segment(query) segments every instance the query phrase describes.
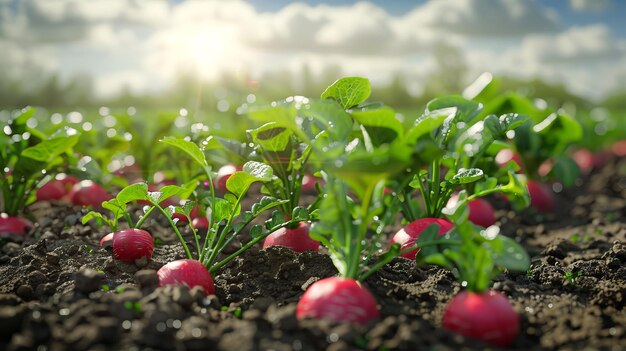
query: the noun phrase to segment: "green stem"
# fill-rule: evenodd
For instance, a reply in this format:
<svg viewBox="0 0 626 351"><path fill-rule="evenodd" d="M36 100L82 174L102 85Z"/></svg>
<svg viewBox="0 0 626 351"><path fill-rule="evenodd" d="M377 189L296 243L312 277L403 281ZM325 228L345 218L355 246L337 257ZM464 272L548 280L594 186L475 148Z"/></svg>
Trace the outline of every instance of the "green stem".
<svg viewBox="0 0 626 351"><path fill-rule="evenodd" d="M359 273L361 254L363 242L365 239L370 218L369 212L373 191L376 186L376 183L370 183L367 187L364 196L364 198L361 204L359 213L360 219L357 235L357 242L352 244L353 246L350 250L350 260L348 266L348 278L358 279Z"/></svg>
<svg viewBox="0 0 626 351"><path fill-rule="evenodd" d="M140 228L144 221L145 221L155 208L153 205L152 207L148 209L145 213L137 222L134 227L135 228ZM133 222L128 222L131 223Z"/></svg>
<svg viewBox="0 0 626 351"><path fill-rule="evenodd" d="M217 242L213 247L214 241L213 239L210 248L211 252L206 260L206 265L211 267L212 262L214 262L217 256L221 250L219 249L222 245L226 239L226 235L223 233L227 233L230 229L233 220L235 216L233 211L229 217L224 228L218 233L216 231ZM245 188L243 192L241 192L242 196L238 197L236 202L234 206L235 209L239 207L242 199L245 193L247 192L248 188ZM212 210L212 217L214 213Z"/></svg>
<svg viewBox="0 0 626 351"><path fill-rule="evenodd" d="M418 187L423 198L426 211L427 214L429 214L433 211L431 211L431 207L429 189L425 187L420 176L418 175ZM406 202L408 198L408 194L405 192L405 200Z"/></svg>
<svg viewBox="0 0 626 351"><path fill-rule="evenodd" d="M429 217L436 217L436 206L439 199L440 191L440 184L439 186L440 178L440 162L437 158L437 160L433 160L431 168L431 172L432 176L430 184L430 190L431 194L428 194L432 197L430 198L431 204L435 202L435 208L431 208L432 212L429 211Z"/></svg>

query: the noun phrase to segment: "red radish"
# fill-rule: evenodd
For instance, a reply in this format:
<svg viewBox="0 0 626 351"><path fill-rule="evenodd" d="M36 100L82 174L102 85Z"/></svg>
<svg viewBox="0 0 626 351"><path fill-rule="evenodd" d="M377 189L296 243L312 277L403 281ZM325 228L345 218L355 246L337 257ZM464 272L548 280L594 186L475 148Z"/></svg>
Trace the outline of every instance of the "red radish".
<svg viewBox="0 0 626 351"><path fill-rule="evenodd" d="M186 285L191 288L195 286L199 286L202 287L206 295L214 294L215 290L213 280L209 272L202 263L196 260L188 259L182 259L170 262L160 268L157 272L159 280L159 286L174 285Z"/></svg>
<svg viewBox="0 0 626 351"><path fill-rule="evenodd" d="M298 319L310 318L323 319L328 319L337 322L347 322L359 324L366 324L371 321L379 319L380 315L375 298L362 284L352 278L330 277L317 281L308 288L300 299L296 308L296 315Z"/></svg>
<svg viewBox="0 0 626 351"><path fill-rule="evenodd" d="M306 222L300 222L296 228L282 228L274 232L267 236L262 247L265 248L271 246L283 246L291 249L297 252L313 251L318 252L320 243L312 239L309 235L310 224Z"/></svg>
<svg viewBox="0 0 626 351"><path fill-rule="evenodd" d="M113 197L105 190L99 185L93 182L88 180L84 180L74 185L71 190L68 196L70 200L73 204L83 206L87 206L100 207L103 202L111 199Z"/></svg>
<svg viewBox="0 0 626 351"><path fill-rule="evenodd" d="M102 237L99 243L100 246L103 247L107 247L112 246L112 242L114 235L114 233L109 233Z"/></svg>
<svg viewBox="0 0 626 351"><path fill-rule="evenodd" d="M592 153L591 151L584 149L579 149L573 153L572 157L582 171L586 173L590 171L593 168L598 167L602 167L608 160L610 156L609 152L603 151Z"/></svg>
<svg viewBox="0 0 626 351"><path fill-rule="evenodd" d="M536 181L532 180L528 180L527 185L531 200L531 206L541 212L553 212L555 209L555 199L553 194L549 188L545 185Z"/></svg>
<svg viewBox="0 0 626 351"><path fill-rule="evenodd" d="M116 259L126 262L133 262L144 257L150 260L154 247L154 241L151 235L147 232L140 229L132 228L118 231L113 234L113 254Z"/></svg>
<svg viewBox="0 0 626 351"><path fill-rule="evenodd" d="M519 154L510 149L503 149L498 152L495 157L497 164L501 167L508 163L508 162L512 160L518 165L520 169L518 173L524 173L524 168L522 160Z"/></svg>
<svg viewBox="0 0 626 351"><path fill-rule="evenodd" d="M60 200L64 198L69 193L73 186L80 181L76 178L62 173L57 175L54 179L52 179L47 182L40 188L36 192L36 197L38 201L49 201Z"/></svg>
<svg viewBox="0 0 626 351"><path fill-rule="evenodd" d="M476 198L468 202L469 214L469 220L475 224L486 228L496 223L495 210L491 204L486 200L482 198ZM457 203L458 199L458 195L453 195L449 200L448 204L453 206Z"/></svg>
<svg viewBox="0 0 626 351"><path fill-rule="evenodd" d="M491 204L486 200L482 198L477 198L468 202L469 212L469 220L475 224L486 228L492 225L496 222L495 210Z"/></svg>
<svg viewBox="0 0 626 351"><path fill-rule="evenodd" d="M622 140L616 142L612 145L611 150L615 156L621 157L626 156L626 140Z"/></svg>
<svg viewBox="0 0 626 351"><path fill-rule="evenodd" d="M216 185L217 189L222 190L226 190L226 182L229 177L234 173L237 171L241 171L242 167L241 166L237 166L230 164L222 166L219 170L218 170L215 181L216 181Z"/></svg>
<svg viewBox="0 0 626 351"><path fill-rule="evenodd" d="M9 216L3 213L0 216L0 234L17 234L21 235L25 234L34 226L32 222L24 218L15 216Z"/></svg>
<svg viewBox="0 0 626 351"><path fill-rule="evenodd" d="M481 293L477 293L468 291L463 291L453 297L445 309L442 323L445 328L463 335L467 337L477 339L488 343L498 347L506 347L515 339L519 332L519 319L518 315L506 297L499 293L494 291L489 291Z"/></svg>
<svg viewBox="0 0 626 351"><path fill-rule="evenodd" d="M193 228L198 229L208 229L209 227L209 222L207 218L205 217L197 217L192 219L192 224Z"/></svg>
<svg viewBox="0 0 626 351"><path fill-rule="evenodd" d="M453 224L445 219L437 218L421 218L410 223L394 235L391 241L392 243L397 243L401 244L401 251L414 245L416 240L423 230L425 230L430 224L439 224L439 235L443 235L453 228ZM416 249L399 256L410 259L415 259L417 253L420 249Z"/></svg>
<svg viewBox="0 0 626 351"><path fill-rule="evenodd" d="M304 175L302 178L302 184L301 188L303 192L308 193L312 193L316 191L316 183L318 183L323 184L323 180L319 178L309 175Z"/></svg>

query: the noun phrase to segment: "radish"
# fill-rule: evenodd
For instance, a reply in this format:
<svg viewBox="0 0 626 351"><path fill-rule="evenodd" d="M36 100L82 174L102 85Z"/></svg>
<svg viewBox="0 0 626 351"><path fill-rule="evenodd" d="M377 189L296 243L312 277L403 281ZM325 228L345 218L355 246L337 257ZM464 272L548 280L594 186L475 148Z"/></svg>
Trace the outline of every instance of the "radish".
<svg viewBox="0 0 626 351"><path fill-rule="evenodd" d="M74 185L71 190L68 196L70 200L73 204L83 206L87 206L100 207L103 202L111 199L113 197L105 190L99 185L93 182L88 180L84 180Z"/></svg>
<svg viewBox="0 0 626 351"><path fill-rule="evenodd" d="M626 140L621 140L616 142L612 145L611 150L615 156L619 157L623 157L626 156Z"/></svg>
<svg viewBox="0 0 626 351"><path fill-rule="evenodd" d="M303 192L308 193L315 193L316 191L316 184L319 183L323 186L323 180L319 178L315 177L311 175L304 175L302 178L302 183L301 188Z"/></svg>
<svg viewBox="0 0 626 351"><path fill-rule="evenodd" d="M531 206L541 212L547 213L554 212L555 208L555 199L553 194L549 188L545 185L536 181L532 180L528 180L527 185L531 200Z"/></svg>
<svg viewBox="0 0 626 351"><path fill-rule="evenodd" d="M469 212L469 220L475 224L486 228L492 225L496 222L495 210L491 204L486 200L482 198L476 198L468 202Z"/></svg>
<svg viewBox="0 0 626 351"><path fill-rule="evenodd" d="M204 217L200 216L202 217L197 217L192 219L192 224L193 228L198 229L203 229L207 230L209 227L209 220L205 217Z"/></svg>
<svg viewBox="0 0 626 351"><path fill-rule="evenodd" d="M0 234L17 234L22 235L27 233L34 226L32 222L24 218L16 216L9 216L3 213L0 216Z"/></svg>
<svg viewBox="0 0 626 351"><path fill-rule="evenodd" d="M366 324L371 321L379 319L380 315L376 301L370 292L356 280L349 278L331 277L317 281L308 288L298 302L296 309L296 315L298 319L310 318L327 319L337 322L347 322L359 324Z"/></svg>
<svg viewBox="0 0 626 351"><path fill-rule="evenodd" d="M479 293L468 291L464 291L454 296L447 306L444 312L442 324L447 329L458 333L470 338L478 339L498 347L506 347L515 339L519 332L519 319L518 315L506 297L497 292L491 290L485 292Z"/></svg>
<svg viewBox="0 0 626 351"><path fill-rule="evenodd" d="M453 225L447 220L439 218L421 218L410 223L394 235L391 241L392 243L399 243L401 246L401 251L414 245L416 240L423 230L432 224L439 224L439 235L443 235L453 228ZM410 259L414 259L419 249L416 249L399 256Z"/></svg>
<svg viewBox="0 0 626 351"><path fill-rule="evenodd" d="M145 257L148 261L151 258L154 247L154 241L151 235L147 232L140 229L132 228L118 231L113 233L113 254L116 259L126 262L134 262Z"/></svg>
<svg viewBox="0 0 626 351"><path fill-rule="evenodd" d="M43 186L36 191L36 197L38 201L48 201L61 200L68 195L73 186L79 182L77 178L61 173L54 178L45 183Z"/></svg>
<svg viewBox="0 0 626 351"><path fill-rule="evenodd" d="M195 286L199 286L202 287L206 295L214 294L215 290L213 280L210 273L201 262L191 259L182 259L170 262L160 268L157 272L159 280L159 286L174 285L186 285L191 288Z"/></svg>
<svg viewBox="0 0 626 351"><path fill-rule="evenodd" d="M282 228L267 236L262 247L265 248L271 246L281 246L289 248L297 252L313 251L318 252L320 243L317 241L312 239L309 235L310 224L306 222L301 222L294 228Z"/></svg>
<svg viewBox="0 0 626 351"><path fill-rule="evenodd" d="M486 200L482 198L476 198L471 200L467 204L469 211L469 220L473 223L480 226L486 228L496 223L495 210L491 204ZM454 206L458 201L458 195L453 195L448 202L448 206Z"/></svg>

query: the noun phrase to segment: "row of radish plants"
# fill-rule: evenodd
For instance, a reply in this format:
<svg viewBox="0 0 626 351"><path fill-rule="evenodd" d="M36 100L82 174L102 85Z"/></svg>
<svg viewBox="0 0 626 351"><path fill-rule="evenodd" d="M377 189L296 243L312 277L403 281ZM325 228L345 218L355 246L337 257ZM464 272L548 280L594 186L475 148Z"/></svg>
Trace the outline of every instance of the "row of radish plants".
<svg viewBox="0 0 626 351"><path fill-rule="evenodd" d="M37 201L65 201L94 209L82 218L83 223L111 228L99 244L110 247L115 259L143 266L151 259L155 241L150 233L141 229L148 218L162 216L179 239L186 257L163 265L158 272L160 285L179 284L202 287L207 295L215 292L213 277L220 274L220 268L255 245L280 245L299 251L326 249L340 275L314 282L300 298L296 312L298 318L321 318L364 324L380 318L376 300L361 282L397 256L412 260L419 264L435 264L451 270L464 288L447 306L442 323L445 328L501 347L512 343L519 331L519 317L505 296L489 289L491 280L502 271L527 271L530 260L524 249L511 238L499 234L494 209L484 196L499 196L518 210L530 207L539 212L554 211L554 189L573 185L581 170L565 150L583 137L580 124L562 111L536 105L520 95L479 93L472 97L448 96L432 100L421 115L408 118L379 102L367 102L371 90L368 79L347 76L328 87L318 100L294 95L282 101L241 106L239 110L251 127L242 135L227 137L195 122L187 132L180 130L156 141L148 139L136 121L126 120L129 132L116 139L103 137L109 115L94 123L96 128L73 129L71 124L38 125L36 110L30 107L11 114L0 136L0 174L2 197L0 232L5 239L36 232L36 225L28 219L27 206ZM136 149L135 164L119 163L111 169L113 157L125 141ZM235 239L244 244L234 253L224 254L224 249ZM388 229L401 221L404 227L388 240ZM245 209L243 199L254 191L255 204ZM157 162L143 163L159 158L158 172L154 172ZM134 215L132 209L141 208L141 216Z"/></svg>

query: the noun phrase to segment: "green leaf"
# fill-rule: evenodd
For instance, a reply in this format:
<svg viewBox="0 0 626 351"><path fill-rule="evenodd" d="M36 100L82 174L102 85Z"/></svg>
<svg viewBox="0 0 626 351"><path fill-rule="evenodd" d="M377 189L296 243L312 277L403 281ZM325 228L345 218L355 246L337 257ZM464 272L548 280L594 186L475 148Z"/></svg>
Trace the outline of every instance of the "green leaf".
<svg viewBox="0 0 626 351"><path fill-rule="evenodd" d="M427 112L431 112L436 110L453 107L457 109L457 116L454 118L456 122L461 121L469 124L475 118L482 109L482 105L480 103L466 99L461 96L454 95L437 98L430 101L427 105Z"/></svg>
<svg viewBox="0 0 626 351"><path fill-rule="evenodd" d="M160 197L159 202L161 202L173 196L178 196L183 197L185 198L189 196L193 190L175 185L167 185L158 190L162 193Z"/></svg>
<svg viewBox="0 0 626 351"><path fill-rule="evenodd" d="M34 116L36 112L36 108L29 106L27 106L20 111L18 116L14 119L13 120L13 124L16 125L25 125L28 120Z"/></svg>
<svg viewBox="0 0 626 351"><path fill-rule="evenodd" d="M208 166L207 164L205 156L201 149L195 143L182 139L171 137L167 137L160 140L160 142L168 145L173 146L181 150L191 157L195 161L202 167Z"/></svg>
<svg viewBox="0 0 626 351"><path fill-rule="evenodd" d="M268 196L263 196L259 202L254 204L251 209L252 211L252 215L255 217L267 210L272 208L283 204L289 202L289 200L279 200L275 198Z"/></svg>
<svg viewBox="0 0 626 351"><path fill-rule="evenodd" d="M124 188L118 193L116 197L117 201L121 204L126 204L133 201L142 200L149 201L148 192L148 188L147 183L136 183L128 186Z"/></svg>
<svg viewBox="0 0 626 351"><path fill-rule="evenodd" d="M196 202L192 201L186 201L182 207L184 214L189 215L190 215L196 205Z"/></svg>
<svg viewBox="0 0 626 351"><path fill-rule="evenodd" d="M551 173L558 179L562 182L565 187L570 187L575 185L576 181L580 175L580 169L575 161L571 158L567 156L557 156L554 164L552 168Z"/></svg>
<svg viewBox="0 0 626 351"><path fill-rule="evenodd" d="M273 175L273 170L269 165L259 162L253 161L249 161L244 164L242 169L243 171L260 180L266 182L271 180Z"/></svg>
<svg viewBox="0 0 626 351"><path fill-rule="evenodd" d="M125 203L121 203L116 199L113 199L102 202L101 206L105 209L109 210L113 213L113 217L116 221L123 217L126 212L126 205Z"/></svg>
<svg viewBox="0 0 626 351"><path fill-rule="evenodd" d="M78 140L79 136L75 134L76 135L71 135L45 140L38 144L27 148L22 151L22 156L30 158L30 159L46 163L51 161L60 154L68 150L75 145Z"/></svg>
<svg viewBox="0 0 626 351"><path fill-rule="evenodd" d="M260 145L267 151L282 151L286 149L289 143L292 132L288 129L275 122L271 122L263 125L259 128L247 131L251 137L252 141Z"/></svg>
<svg viewBox="0 0 626 351"><path fill-rule="evenodd" d="M494 252L493 257L496 266L512 271L525 272L530 266L530 259L524 248L513 239L499 234L496 238L488 242Z"/></svg>
<svg viewBox="0 0 626 351"><path fill-rule="evenodd" d="M263 228L261 225L257 224L256 224L252 226L250 230L250 235L252 239L256 238L262 235L263 233Z"/></svg>
<svg viewBox="0 0 626 351"><path fill-rule="evenodd" d="M513 197L513 200L517 202L519 207L528 207L530 204L530 196L526 185L525 176L517 174L510 170L508 173L509 182L505 186L499 187L499 191L504 193Z"/></svg>
<svg viewBox="0 0 626 351"><path fill-rule="evenodd" d="M293 209L292 214L292 221L306 221L310 219L310 216L308 211L307 208L298 206Z"/></svg>
<svg viewBox="0 0 626 351"><path fill-rule="evenodd" d="M371 87L368 79L359 77L345 77L336 81L325 90L321 95L321 99L334 99L345 109L355 106L365 101L371 93Z"/></svg>
<svg viewBox="0 0 626 351"><path fill-rule="evenodd" d="M227 179L226 186L227 189L239 198L243 196L247 191L250 185L257 181L264 182L271 181L273 174L273 169L268 165L254 161L250 161L243 165L243 171L239 171L234 173Z"/></svg>
<svg viewBox="0 0 626 351"><path fill-rule="evenodd" d="M283 213L279 211L275 211L273 212L272 213L271 218L266 221L265 222L265 226L267 230L271 230L276 227L286 222L284 213Z"/></svg>
<svg viewBox="0 0 626 351"><path fill-rule="evenodd" d="M407 132L405 138L407 144L413 144L423 135L425 135L440 127L446 118L453 118L456 112L456 108L445 108L426 113L418 118L413 125Z"/></svg>
<svg viewBox="0 0 626 351"><path fill-rule="evenodd" d="M500 124L505 131L512 130L520 126L529 120L529 117L526 115L515 113L508 113L500 116L499 120Z"/></svg>
<svg viewBox="0 0 626 351"><path fill-rule="evenodd" d="M249 211L245 211L241 213L241 217L244 222L248 222L252 220L254 217L254 216L253 212Z"/></svg>
<svg viewBox="0 0 626 351"><path fill-rule="evenodd" d="M358 106L348 111L357 122L364 126L372 140L373 144L377 146L386 143L390 143L403 136L403 127L402 122L396 118L396 114L394 110L384 105L372 103Z"/></svg>
<svg viewBox="0 0 626 351"><path fill-rule="evenodd" d="M81 221L83 225L87 224L89 221L94 219L99 223L105 222L105 223L109 220L100 213L92 211L90 211L90 212L83 216Z"/></svg>
<svg viewBox="0 0 626 351"><path fill-rule="evenodd" d="M236 213L234 205L235 204L223 199L217 198L216 197L215 202L211 207L212 212L213 210L213 215L217 223L221 222L222 220L226 220L232 216L235 217ZM210 223L211 227L214 223Z"/></svg>
<svg viewBox="0 0 626 351"><path fill-rule="evenodd" d="M432 243L441 243L443 246L448 237L440 236L438 235L439 229L439 224L432 224L428 226L420 233L415 242L415 246L420 249L415 258L419 261L439 251L439 247Z"/></svg>
<svg viewBox="0 0 626 351"><path fill-rule="evenodd" d="M465 184L474 182L480 179L484 176L484 172L478 168L472 168L468 169L462 168L450 179L450 183L455 184Z"/></svg>

